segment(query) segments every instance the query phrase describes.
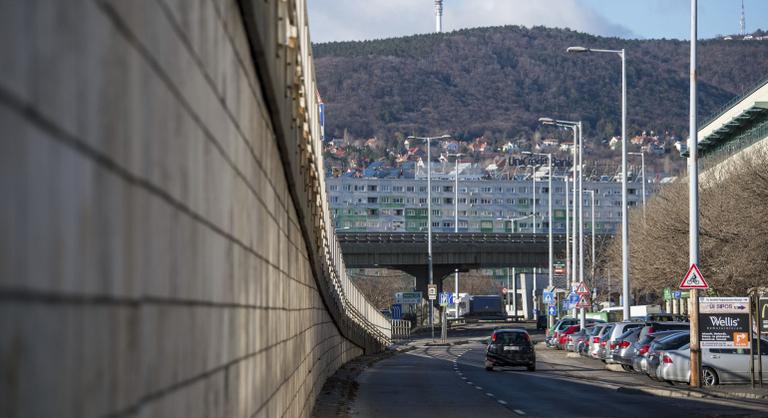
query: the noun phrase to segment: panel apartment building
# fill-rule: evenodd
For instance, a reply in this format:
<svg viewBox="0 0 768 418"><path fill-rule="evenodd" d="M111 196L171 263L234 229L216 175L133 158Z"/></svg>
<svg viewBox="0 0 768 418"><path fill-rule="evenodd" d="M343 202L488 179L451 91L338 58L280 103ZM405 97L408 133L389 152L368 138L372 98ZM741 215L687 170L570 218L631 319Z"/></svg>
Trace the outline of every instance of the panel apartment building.
<svg viewBox="0 0 768 418"><path fill-rule="evenodd" d="M546 171L533 174L529 173L501 178L492 178L486 175L473 174L469 164L459 170L458 193L455 188L455 175L452 171L440 172L439 164L434 164L431 186L433 232L454 232L455 214L458 209L458 231L487 233L498 232L533 232L535 211L536 232L548 232L549 221L548 202L548 183ZM326 180L327 190L337 230L349 232L427 232L427 177L423 168L416 173L357 177L331 176ZM604 176L583 181L584 190L595 190L595 232L602 234L611 234L618 230L621 220L621 183L618 178ZM573 208L573 183L569 180L567 197L565 178L556 176L553 182L553 232L566 233L566 198L569 208ZM639 179L628 184L628 204L631 209L642 205L642 183ZM584 193L584 232L591 233L591 199L589 193ZM651 194L654 188L649 184L646 193Z"/></svg>

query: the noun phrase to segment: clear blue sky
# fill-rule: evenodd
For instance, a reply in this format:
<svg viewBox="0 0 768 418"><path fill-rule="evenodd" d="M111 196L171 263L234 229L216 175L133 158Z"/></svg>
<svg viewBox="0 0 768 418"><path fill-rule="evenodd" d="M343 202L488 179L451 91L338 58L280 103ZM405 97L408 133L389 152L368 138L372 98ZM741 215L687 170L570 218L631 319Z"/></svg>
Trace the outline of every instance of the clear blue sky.
<svg viewBox="0 0 768 418"><path fill-rule="evenodd" d="M444 0L444 30L451 30L472 27L511 24L530 26L568 27L572 29L599 35L648 38L688 38L690 17L689 12L690 0ZM434 31L433 0L308 0L312 39L316 42L339 40L356 40L393 37ZM739 29L740 0L699 0L699 38L710 38L722 34L737 34ZM745 0L747 33L759 29L768 29L768 0Z"/></svg>

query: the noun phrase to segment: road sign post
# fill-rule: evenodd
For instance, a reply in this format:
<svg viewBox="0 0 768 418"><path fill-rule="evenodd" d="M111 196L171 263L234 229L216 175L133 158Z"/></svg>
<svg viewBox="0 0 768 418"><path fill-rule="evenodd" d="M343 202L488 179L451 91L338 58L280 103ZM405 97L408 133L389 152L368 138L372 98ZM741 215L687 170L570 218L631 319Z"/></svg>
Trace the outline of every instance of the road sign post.
<svg viewBox="0 0 768 418"><path fill-rule="evenodd" d="M698 289L708 289L709 286L695 263L692 263L687 273L679 285L680 289L690 289L689 307L690 329L690 368L691 372L690 385L694 387L700 387L701 363L700 320L700 305L698 295Z"/></svg>

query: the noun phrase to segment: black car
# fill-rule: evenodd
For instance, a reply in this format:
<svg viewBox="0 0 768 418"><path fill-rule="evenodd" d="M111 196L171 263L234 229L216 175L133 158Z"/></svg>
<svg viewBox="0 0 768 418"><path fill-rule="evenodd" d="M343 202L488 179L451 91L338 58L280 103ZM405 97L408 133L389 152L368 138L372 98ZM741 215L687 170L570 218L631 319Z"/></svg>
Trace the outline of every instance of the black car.
<svg viewBox="0 0 768 418"><path fill-rule="evenodd" d="M485 363L485 369L491 371L496 366L526 366L528 371L535 371L536 363L534 348L529 335L525 330L519 329L501 329L493 332L491 336L491 340L487 347Z"/></svg>

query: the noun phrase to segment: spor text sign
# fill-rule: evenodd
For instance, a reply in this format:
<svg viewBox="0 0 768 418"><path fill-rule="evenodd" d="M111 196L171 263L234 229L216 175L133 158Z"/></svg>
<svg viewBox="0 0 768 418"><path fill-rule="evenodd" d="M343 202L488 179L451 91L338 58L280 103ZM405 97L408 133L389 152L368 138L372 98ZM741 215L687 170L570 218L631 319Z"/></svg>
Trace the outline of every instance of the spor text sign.
<svg viewBox="0 0 768 418"><path fill-rule="evenodd" d="M700 343L701 348L749 348L749 298L745 297L700 297L699 323Z"/></svg>

